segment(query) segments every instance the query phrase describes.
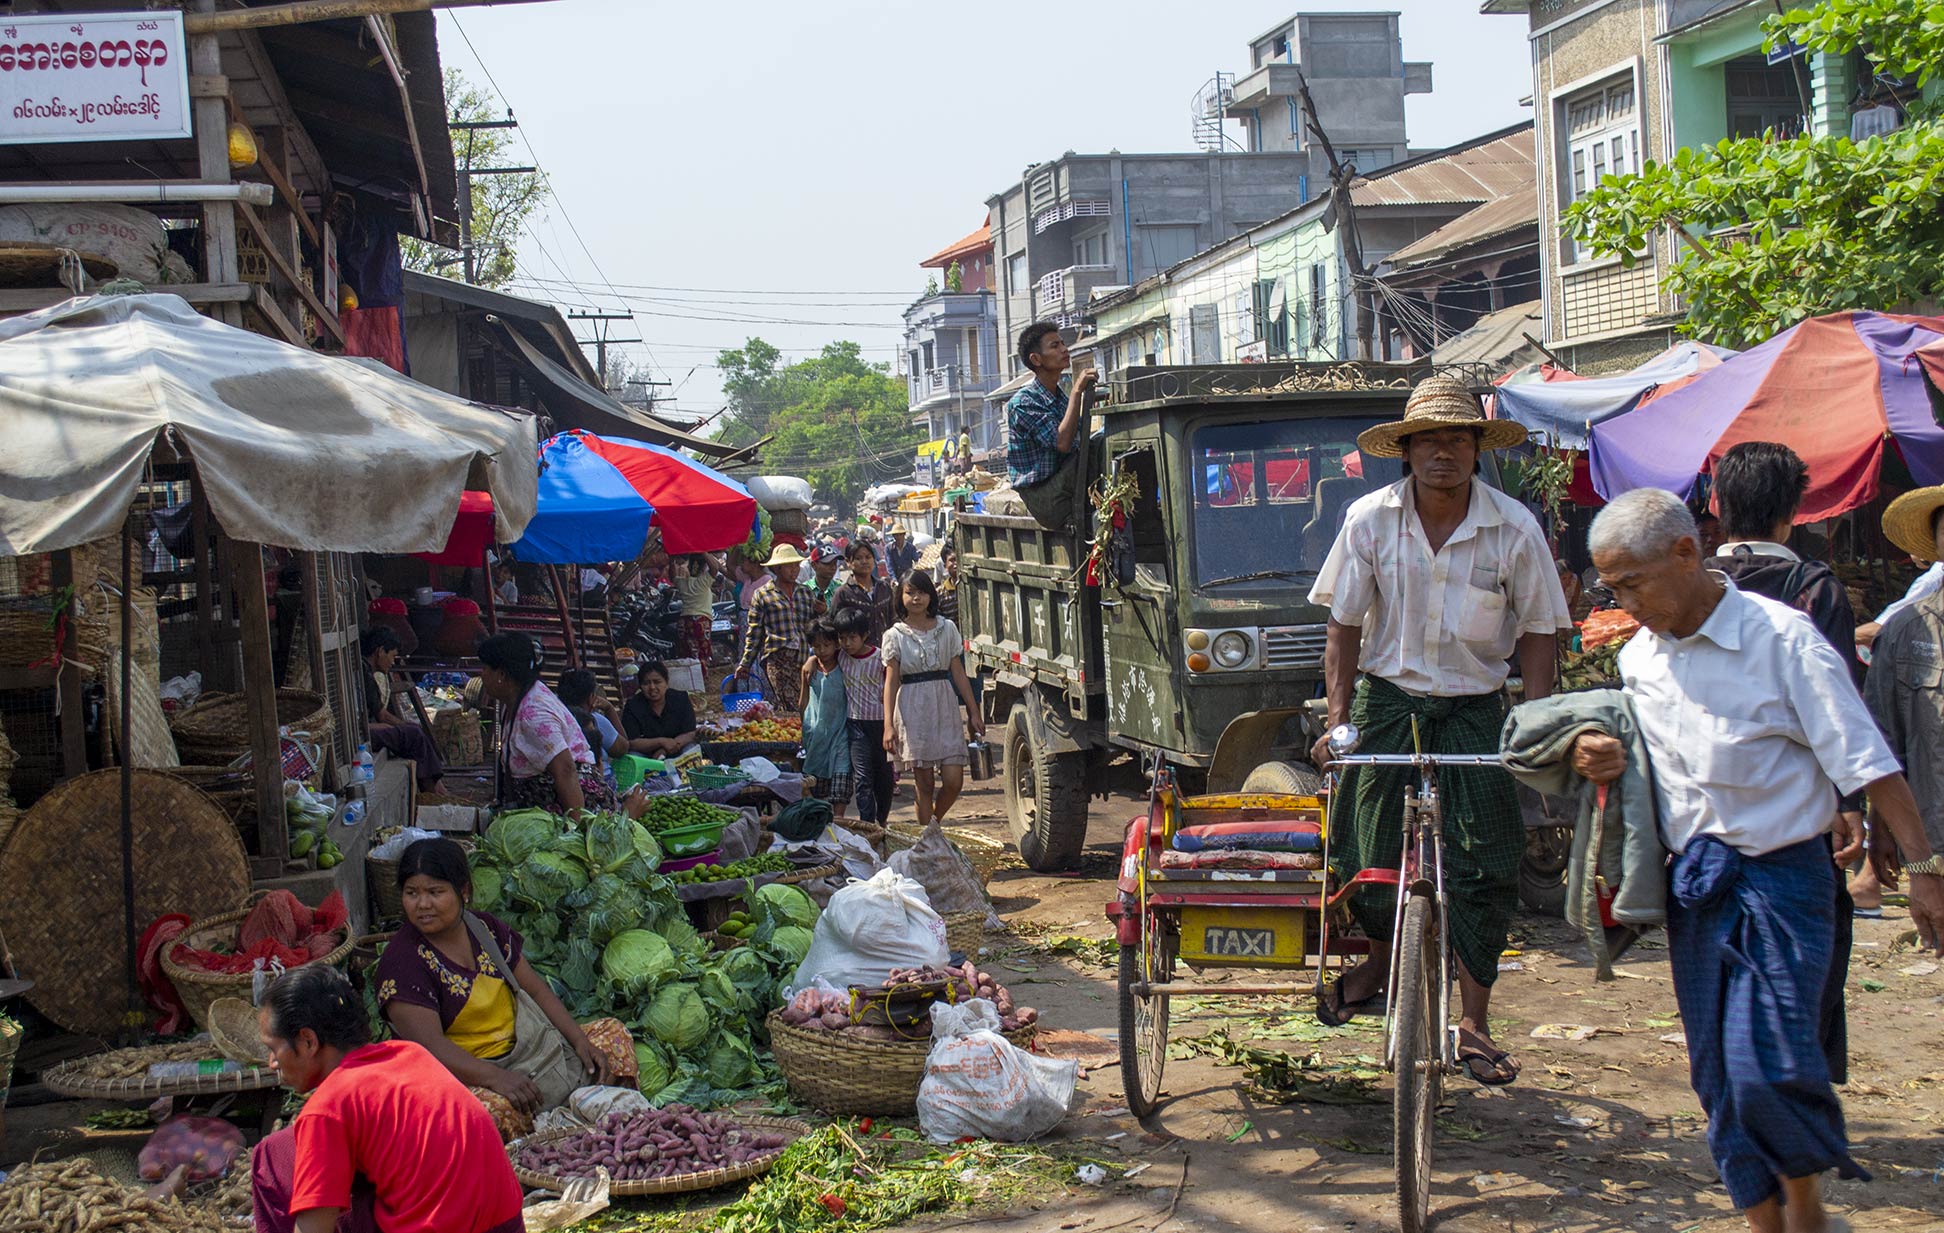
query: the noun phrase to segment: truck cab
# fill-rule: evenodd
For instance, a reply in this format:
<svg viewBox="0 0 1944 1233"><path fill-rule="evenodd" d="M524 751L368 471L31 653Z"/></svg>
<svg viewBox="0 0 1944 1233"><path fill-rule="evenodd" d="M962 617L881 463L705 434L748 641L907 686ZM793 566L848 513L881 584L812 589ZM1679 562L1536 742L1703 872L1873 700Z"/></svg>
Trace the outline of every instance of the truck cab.
<svg viewBox="0 0 1944 1233"><path fill-rule="evenodd" d="M1010 825L1026 863L1039 870L1070 868L1084 845L1088 797L1106 789L1106 766L1121 751L1170 767L1188 791L1315 791L1305 752L1319 729L1327 614L1307 596L1352 502L1401 478L1399 461L1362 457L1355 440L1366 427L1400 418L1418 368L1372 364L1359 366L1259 365L1125 370L1094 414L1099 428L1081 440L1076 479L1110 502L1104 513L1083 497L1070 526L1043 526L1023 510L989 498L985 512L959 515L961 618L969 667L984 675L987 722L1006 725L1005 784Z"/></svg>

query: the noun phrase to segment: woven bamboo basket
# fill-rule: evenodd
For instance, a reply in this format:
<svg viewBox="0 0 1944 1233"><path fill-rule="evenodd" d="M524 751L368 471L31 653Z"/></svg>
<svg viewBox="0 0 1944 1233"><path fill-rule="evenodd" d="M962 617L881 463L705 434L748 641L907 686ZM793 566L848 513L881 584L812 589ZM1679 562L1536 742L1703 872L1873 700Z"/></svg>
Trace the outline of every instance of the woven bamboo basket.
<svg viewBox="0 0 1944 1233"><path fill-rule="evenodd" d="M982 911L969 911L944 914L942 918L946 928L948 948L954 952L961 952L974 958L987 943L986 913Z"/></svg>
<svg viewBox="0 0 1944 1233"><path fill-rule="evenodd" d="M255 817L256 806L254 778L248 769L237 770L227 766L198 766L169 766L164 772L186 781L200 790L219 806L231 820L240 824Z"/></svg>
<svg viewBox="0 0 1944 1233"><path fill-rule="evenodd" d="M708 1169L661 1179L616 1181L611 1184L610 1194L617 1197L637 1197L702 1191L755 1177L768 1172L787 1145L756 1160L740 1165ZM516 1176L524 1187L561 1192L566 1184L565 1179L532 1171L521 1164L521 1150L586 1133L585 1129L561 1128L527 1135L508 1144L507 1149ZM799 1120L756 1116L732 1115L737 1124L750 1129L783 1133L793 1141L809 1133L811 1127Z"/></svg>
<svg viewBox="0 0 1944 1233"><path fill-rule="evenodd" d="M893 1043L861 1040L830 1031L815 1030L784 1024L779 1010L767 1018L772 1052L794 1098L835 1116L902 1116L913 1114L931 1043L929 1037ZM1036 1031L1032 1026L1003 1034L1017 1047L1029 1048Z"/></svg>
<svg viewBox="0 0 1944 1233"><path fill-rule="evenodd" d="M224 765L251 751L246 702L241 694L205 694L192 706L173 717L170 727L184 762L202 765ZM328 743L335 726L324 696L311 691L285 688L277 691L277 721L281 728L308 733L319 744Z"/></svg>
<svg viewBox="0 0 1944 1233"><path fill-rule="evenodd" d="M18 598L10 597L0 603L0 665L23 667L48 659L56 650L54 625L55 613L51 599L43 596Z"/></svg>
<svg viewBox="0 0 1944 1233"><path fill-rule="evenodd" d="M367 856L365 860L366 876L374 922L402 921L402 892L397 879L398 861L381 859ZM464 849L470 859L475 846L468 837L448 834Z"/></svg>
<svg viewBox="0 0 1944 1233"><path fill-rule="evenodd" d="M187 945L197 949L211 949L217 944L234 944L250 908L238 908L191 924L161 955L161 965L199 1029L208 1030L209 1008L217 999L228 996L252 1000L252 975L215 973L183 966L174 961L173 954L177 947ZM352 950L356 942L347 929L341 943L324 957L310 961L335 966L342 963Z"/></svg>
<svg viewBox="0 0 1944 1233"><path fill-rule="evenodd" d="M701 936L709 943L714 950L726 952L746 944L744 939L727 935L713 930L702 932Z"/></svg>

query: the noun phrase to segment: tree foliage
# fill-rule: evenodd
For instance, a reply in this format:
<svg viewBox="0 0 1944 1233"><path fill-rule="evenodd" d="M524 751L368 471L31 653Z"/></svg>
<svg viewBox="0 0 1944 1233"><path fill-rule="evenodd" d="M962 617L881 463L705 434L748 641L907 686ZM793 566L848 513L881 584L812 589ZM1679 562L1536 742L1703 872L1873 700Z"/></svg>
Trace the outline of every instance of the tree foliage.
<svg viewBox="0 0 1944 1233"><path fill-rule="evenodd" d="M495 289L515 277L518 239L529 217L540 207L549 189L544 175L538 172L509 175L482 175L471 178L472 238L475 255L474 284ZM458 167L495 167L515 162L513 131L508 129L465 129L454 127L449 131ZM447 113L452 123L475 123L502 118L495 98L467 81L457 69L447 68L443 79ZM463 266L451 250L414 239L400 239L405 268L459 277Z"/></svg>
<svg viewBox="0 0 1944 1233"><path fill-rule="evenodd" d="M846 341L827 344L817 356L785 364L777 348L759 338L750 338L744 347L718 353L728 407L721 439L733 444L747 444L768 435L771 440L758 455L765 470L802 476L810 482L820 499L841 506L852 506L870 485L910 474L912 454L923 439L923 430L911 424L906 387L887 367L864 361L858 343Z"/></svg>
<svg viewBox="0 0 1944 1233"><path fill-rule="evenodd" d="M1565 228L1598 256L1616 256L1631 265L1664 227L1679 230L1681 251L1664 285L1688 304L1687 331L1723 345L1747 347L1811 315L1847 309L1896 307L1937 298L1944 286L1944 123L1916 107L1904 129L1857 143L1845 136L1729 139L1707 148L1682 148L1666 163L1648 162L1637 175L1608 178L1565 211ZM1825 0L1814 8L1793 10L1768 20L1771 46L1786 38L1812 51L1842 54L1859 47L1880 70L1926 81L1944 60L1944 3L1903 0Z"/></svg>

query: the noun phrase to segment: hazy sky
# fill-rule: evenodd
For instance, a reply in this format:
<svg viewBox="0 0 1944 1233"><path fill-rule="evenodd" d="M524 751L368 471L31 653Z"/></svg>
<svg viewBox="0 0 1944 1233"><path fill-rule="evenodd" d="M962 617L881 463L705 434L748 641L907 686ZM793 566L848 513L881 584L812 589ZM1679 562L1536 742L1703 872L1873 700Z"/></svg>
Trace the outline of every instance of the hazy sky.
<svg viewBox="0 0 1944 1233"><path fill-rule="evenodd" d="M1248 41L1294 13L1399 8L1406 59L1434 61L1434 93L1408 99L1409 140L1419 149L1447 145L1526 118L1531 75L1522 19L1479 15L1477 0L1394 0L1388 5L1325 0L1205 0L958 4L839 0L675 2L559 1L440 13L442 60L505 97L557 198L534 222L521 251L518 291L574 309L633 310L635 323L614 322L613 336L646 339L628 352L677 391L671 414L706 415L722 405L715 353L757 334L796 356L843 337L860 341L871 359L889 362L898 350L899 314L926 285L917 261L981 225L985 198L1017 180L1023 168L1062 153L1190 149L1189 100L1214 73L1245 68Z"/></svg>

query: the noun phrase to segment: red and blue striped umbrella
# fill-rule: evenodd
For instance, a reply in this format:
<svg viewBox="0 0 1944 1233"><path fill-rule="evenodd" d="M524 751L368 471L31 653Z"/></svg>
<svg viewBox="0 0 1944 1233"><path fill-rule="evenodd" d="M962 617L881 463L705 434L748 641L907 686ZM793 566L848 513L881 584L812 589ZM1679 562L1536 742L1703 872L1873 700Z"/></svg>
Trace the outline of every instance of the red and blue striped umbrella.
<svg viewBox="0 0 1944 1233"><path fill-rule="evenodd" d="M651 525L660 529L663 545L671 553L723 550L747 540L757 519L757 502L744 486L694 459L660 446L573 430L550 437L540 445L540 473L534 517L512 550L517 559L536 563L577 564L630 560L640 553Z"/></svg>

